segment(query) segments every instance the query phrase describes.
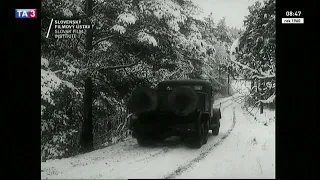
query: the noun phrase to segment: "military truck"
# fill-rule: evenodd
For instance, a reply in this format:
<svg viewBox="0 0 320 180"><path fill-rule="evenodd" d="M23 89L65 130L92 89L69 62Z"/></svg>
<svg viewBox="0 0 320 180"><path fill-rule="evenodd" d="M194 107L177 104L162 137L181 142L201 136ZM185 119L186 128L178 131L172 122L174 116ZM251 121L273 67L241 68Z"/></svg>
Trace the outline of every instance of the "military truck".
<svg viewBox="0 0 320 180"><path fill-rule="evenodd" d="M191 145L198 148L207 143L210 129L213 135L218 135L220 126L221 113L220 108L213 108L214 96L213 87L209 81L201 80L168 80L159 83L156 88L141 88L137 89L133 92L129 102L129 109L132 113L129 120L129 128L132 132L132 136L137 139L138 144L142 146L149 145L154 142L158 142L172 136L179 136L187 141Z"/></svg>

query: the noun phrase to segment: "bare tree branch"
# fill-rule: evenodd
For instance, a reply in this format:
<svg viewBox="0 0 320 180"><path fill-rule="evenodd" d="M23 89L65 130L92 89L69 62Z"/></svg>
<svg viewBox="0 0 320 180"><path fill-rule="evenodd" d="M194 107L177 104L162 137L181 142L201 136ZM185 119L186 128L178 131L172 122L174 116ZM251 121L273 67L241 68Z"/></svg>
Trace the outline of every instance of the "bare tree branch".
<svg viewBox="0 0 320 180"><path fill-rule="evenodd" d="M228 85L224 85L219 82L215 77L211 76L210 76L216 83L223 87L228 87ZM206 63L205 63L207 66L213 70L214 69L210 64Z"/></svg>
<svg viewBox="0 0 320 180"><path fill-rule="evenodd" d="M99 32L94 33L94 36L100 35L106 33L110 33L110 31L99 31L101 32L97 31ZM108 26L107 24L106 26ZM110 25L109 27L111 27Z"/></svg>
<svg viewBox="0 0 320 180"><path fill-rule="evenodd" d="M132 67L138 64L137 62L135 63L134 63L123 65L113 66L101 68L97 71L104 70L119 69L120 69Z"/></svg>
<svg viewBox="0 0 320 180"><path fill-rule="evenodd" d="M251 68L248 66L242 64L238 62L231 59L230 60L230 61L244 68L249 70L258 74L260 74L260 72L256 70Z"/></svg>
<svg viewBox="0 0 320 180"><path fill-rule="evenodd" d="M97 7L108 2L105 1L103 1L98 3L94 6L93 6L92 10L94 11Z"/></svg>
<svg viewBox="0 0 320 180"><path fill-rule="evenodd" d="M259 79L275 79L276 78L275 74L271 74L273 75L268 75L263 77L257 76L253 76L253 78L257 77Z"/></svg>
<svg viewBox="0 0 320 180"><path fill-rule="evenodd" d="M235 61L231 59L230 60L230 61L244 68L256 73L262 75L260 76L255 75L255 77L259 78L257 79L271 78L275 78L275 75L274 74L270 75L263 73L251 68L248 66L244 65L239 62Z"/></svg>
<svg viewBox="0 0 320 180"><path fill-rule="evenodd" d="M104 73L102 71L110 70L119 69L123 69L132 67L138 64L140 62L138 61L130 64L123 65L113 66L100 68L98 71L99 72L102 74ZM124 53L123 55L127 57L127 58L131 58L129 56ZM141 53L139 52L139 53L131 56L135 57Z"/></svg>
<svg viewBox="0 0 320 180"><path fill-rule="evenodd" d="M275 92L274 94L270 96L270 97L265 100L259 100L259 102L266 103L270 103L274 101L275 97Z"/></svg>
<svg viewBox="0 0 320 180"><path fill-rule="evenodd" d="M93 47L97 45L99 43L103 41L107 40L115 35L111 35L106 37L105 37L98 40L94 42L93 43Z"/></svg>
<svg viewBox="0 0 320 180"><path fill-rule="evenodd" d="M59 73L67 71L68 70L56 70L58 71L53 71L53 73ZM79 72L88 70L88 68L84 68L86 69L80 69Z"/></svg>

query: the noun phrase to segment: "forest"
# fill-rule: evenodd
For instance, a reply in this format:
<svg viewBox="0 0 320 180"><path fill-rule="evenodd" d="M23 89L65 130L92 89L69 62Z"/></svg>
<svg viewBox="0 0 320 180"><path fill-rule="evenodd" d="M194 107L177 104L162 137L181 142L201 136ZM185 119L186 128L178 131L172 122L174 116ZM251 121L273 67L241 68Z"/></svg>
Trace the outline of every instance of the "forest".
<svg viewBox="0 0 320 180"><path fill-rule="evenodd" d="M249 8L250 13L244 22L245 30L226 26L226 17L215 22L212 13L203 19L195 18L202 10L190 0L43 0L41 13L41 160L68 157L94 150L110 144L116 143L130 136L127 119L128 114L127 103L132 92L135 88L143 86L153 87L162 80L181 79L204 79L210 81L215 88L216 98L229 96L235 93L229 85L231 80L246 80L251 82L250 93L242 99L251 107L267 105L268 108L275 108L275 0L266 0L263 4L258 2ZM80 20L91 27L83 36L71 39L57 39L52 35L46 37L48 28L52 19L71 19Z"/></svg>

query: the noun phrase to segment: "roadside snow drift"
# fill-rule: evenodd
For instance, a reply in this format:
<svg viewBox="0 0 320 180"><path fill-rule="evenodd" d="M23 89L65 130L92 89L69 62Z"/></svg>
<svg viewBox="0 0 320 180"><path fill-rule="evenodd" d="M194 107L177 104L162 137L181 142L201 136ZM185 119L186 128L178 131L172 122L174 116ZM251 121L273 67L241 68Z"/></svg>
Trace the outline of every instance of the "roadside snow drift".
<svg viewBox="0 0 320 180"><path fill-rule="evenodd" d="M176 178L206 178L223 179L228 178L232 179L239 178L237 179L260 178L275 178L275 134L274 111L265 110L264 114L259 114L257 118L247 115L241 108L236 108L235 115L236 113L236 124L234 129L224 142L214 150L200 163L199 163L193 168L179 176Z"/></svg>
<svg viewBox="0 0 320 180"><path fill-rule="evenodd" d="M51 160L41 163L41 178L60 179L95 179L160 178L263 178L275 178L275 137L274 112L265 110L265 114L259 116L255 119L251 116L245 114L240 105L236 103L229 97L216 102L215 107L221 102L222 115L220 132L218 136L210 136L207 144L200 149L193 149L188 147L177 138L172 138L163 143L150 147L139 147L135 139L129 138L125 141L93 152L59 160Z"/></svg>

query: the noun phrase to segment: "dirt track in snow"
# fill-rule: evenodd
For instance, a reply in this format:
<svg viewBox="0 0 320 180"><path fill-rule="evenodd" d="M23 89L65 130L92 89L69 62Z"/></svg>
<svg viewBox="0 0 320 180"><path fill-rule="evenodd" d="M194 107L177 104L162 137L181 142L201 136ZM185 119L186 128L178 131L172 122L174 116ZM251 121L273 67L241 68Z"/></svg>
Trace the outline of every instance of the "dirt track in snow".
<svg viewBox="0 0 320 180"><path fill-rule="evenodd" d="M136 142L136 140L131 138L124 142L89 153L80 155L70 158L59 160L53 160L42 163L41 168L42 169L41 176L43 178L62 178L66 179L71 178L75 179L80 178L96 179L105 178L162 178L171 179L182 174L189 169L206 158L207 154L211 152L226 139L234 127L236 122L234 103L230 97L216 102L214 106L219 106L221 101L222 116L219 136L213 136L210 134L207 144L202 146L200 149L193 149L188 147L177 138L172 138L161 144L156 145L152 147L140 147Z"/></svg>
<svg viewBox="0 0 320 180"><path fill-rule="evenodd" d="M214 150L214 148L222 143L227 136L228 138L228 136L233 129L235 125L236 121L235 112L233 107L233 112L232 123L231 127L228 129L226 133L210 142L208 147L205 147L205 148L202 152L189 162L183 165L178 167L175 171L165 177L165 179L170 179L174 178L179 175L180 175L184 172L190 168L192 168L192 166L200 161L205 158L206 158L207 154ZM223 109L225 109L230 106L227 106Z"/></svg>

